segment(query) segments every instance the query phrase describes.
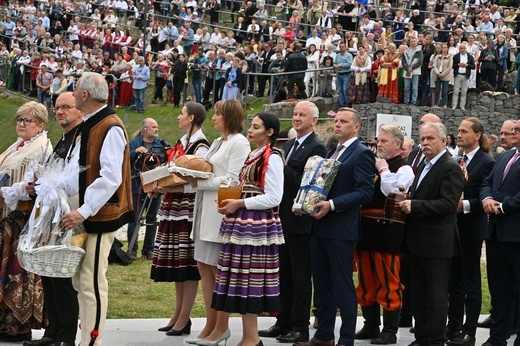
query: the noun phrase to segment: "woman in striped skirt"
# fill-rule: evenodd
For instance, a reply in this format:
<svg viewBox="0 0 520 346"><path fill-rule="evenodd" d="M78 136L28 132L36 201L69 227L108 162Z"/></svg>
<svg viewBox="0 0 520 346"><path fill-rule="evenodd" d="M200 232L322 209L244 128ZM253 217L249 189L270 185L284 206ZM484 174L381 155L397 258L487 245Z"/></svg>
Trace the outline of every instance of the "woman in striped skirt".
<svg viewBox="0 0 520 346"><path fill-rule="evenodd" d="M248 131L248 140L258 148L250 153L240 174L240 186L242 190L242 199L229 199L222 202L225 207L219 208L219 212L225 215L221 225L219 239L222 243L218 263L215 287L213 293L212 306L215 310L242 314L243 334L239 345L244 346L263 345L258 336L257 313L278 311L279 281L279 263L278 246L284 243L282 228L277 209L283 195L284 165L281 153L273 147L279 132L279 120L274 114L262 113L255 116Z"/></svg>
<svg viewBox="0 0 520 346"><path fill-rule="evenodd" d="M168 324L164 327L159 328L159 331L166 331L167 335L178 335L189 334L191 330L190 314L197 292L198 282L200 278L197 263L194 259L194 248L193 241L190 237L192 225L195 196L189 184L169 188L154 186L154 193L166 193L157 216L160 223L155 242L151 271L151 278L156 282L175 282L175 306L173 314ZM178 117L179 127L186 133L179 140L174 148L175 152L173 157L185 154L193 154L203 157L208 153L209 144L202 132L201 127L206 115L205 108L200 104L188 101L182 109L181 113Z"/></svg>

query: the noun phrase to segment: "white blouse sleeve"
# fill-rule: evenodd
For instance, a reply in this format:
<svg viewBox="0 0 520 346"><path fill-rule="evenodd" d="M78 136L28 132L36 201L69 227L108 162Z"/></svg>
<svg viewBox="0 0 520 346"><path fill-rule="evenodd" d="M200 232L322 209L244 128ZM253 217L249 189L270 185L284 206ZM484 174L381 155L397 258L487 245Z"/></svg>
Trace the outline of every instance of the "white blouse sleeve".
<svg viewBox="0 0 520 346"><path fill-rule="evenodd" d="M412 167L408 165L403 165L395 174L387 170L381 173L381 190L386 197L391 192L398 192L399 188L403 187L405 192L408 191L413 182L414 178L414 173Z"/></svg>
<svg viewBox="0 0 520 346"><path fill-rule="evenodd" d="M274 208L280 204L283 195L284 177L284 167L283 162L280 156L276 154L272 154L269 159L268 165L265 178L264 194L244 199L246 209L253 210L262 210Z"/></svg>

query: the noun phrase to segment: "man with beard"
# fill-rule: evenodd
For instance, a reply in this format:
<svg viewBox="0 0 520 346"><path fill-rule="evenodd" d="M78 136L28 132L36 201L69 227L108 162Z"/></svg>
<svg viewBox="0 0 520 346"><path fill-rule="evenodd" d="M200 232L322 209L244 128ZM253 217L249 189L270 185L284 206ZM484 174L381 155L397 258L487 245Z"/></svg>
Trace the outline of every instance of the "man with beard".
<svg viewBox="0 0 520 346"><path fill-rule="evenodd" d="M356 335L355 339L372 339L371 344L395 344L397 340L396 334L398 330L399 316L402 303L402 292L404 287L400 282L399 274L400 264L400 255L389 247L385 249L374 246L374 239L369 239L375 235L374 230L364 229L368 224L362 222L363 241L358 242L356 252L358 260L358 284L356 288L357 299L365 319L364 326ZM376 177L372 201L364 205L362 209L371 213L377 211L378 215L382 216L386 197L391 192L398 192L402 188L407 191L413 182L414 176L413 170L401 156L402 146L404 139L402 132L394 125L382 125L379 129L379 134L377 142L377 156L375 166L379 173ZM395 237L389 244L398 244L399 249L404 238ZM381 305L383 309L383 331L379 330ZM380 227L375 224L370 223L370 227Z"/></svg>

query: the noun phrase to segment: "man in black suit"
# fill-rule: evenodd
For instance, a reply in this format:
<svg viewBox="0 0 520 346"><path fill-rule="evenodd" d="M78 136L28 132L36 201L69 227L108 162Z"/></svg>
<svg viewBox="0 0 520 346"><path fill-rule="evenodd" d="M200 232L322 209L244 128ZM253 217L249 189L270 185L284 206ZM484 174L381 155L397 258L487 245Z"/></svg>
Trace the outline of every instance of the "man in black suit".
<svg viewBox="0 0 520 346"><path fill-rule="evenodd" d="M500 155L491 173L483 182L480 195L484 211L489 215L488 227L491 234L490 239L486 241L487 249L487 267L489 287L493 309L493 322L490 329L490 336L483 346L506 345L511 333L511 328L514 324L514 310L518 283L520 279L520 236L518 232L518 225L520 221L520 159L518 161L520 144L520 121L518 121L512 131L511 141L515 148ZM515 346L520 341L517 336Z"/></svg>
<svg viewBox="0 0 520 346"><path fill-rule="evenodd" d="M407 214L406 227L406 242L410 255L411 279L411 295L415 324L415 336L416 340L413 345L443 346L446 340L446 322L448 310L448 282L451 257L458 252L458 239L456 219L456 211L465 181L461 168L446 150L446 130L443 124L437 123L427 123L422 126L420 135L422 152L425 157L425 162L419 167L410 191L411 199L398 203L402 210Z"/></svg>
<svg viewBox="0 0 520 346"><path fill-rule="evenodd" d="M399 327L412 327L412 322L413 310L411 304L410 292L411 290L410 269L409 256L404 254L401 257L401 266L400 275L401 283L405 286L405 290L403 292L402 305L399 323ZM419 167L424 161L425 157L422 152L420 142L411 152L408 157L408 163L413 169L415 174ZM426 122L441 123L440 117L432 113L426 113L420 120L418 124L418 131L420 132L423 126Z"/></svg>
<svg viewBox="0 0 520 346"><path fill-rule="evenodd" d="M510 150L513 148L513 129L516 124L516 120L505 120L500 130L500 145L495 156L495 161L499 158L501 154ZM477 323L477 327L484 328L490 328L492 324L493 316L492 308L490 311L490 315L481 322ZM517 305L516 311L517 320L520 315L520 310L518 302ZM520 324L517 321L516 325ZM488 281L489 283L489 276ZM487 251L486 254L487 257Z"/></svg>
<svg viewBox="0 0 520 346"><path fill-rule="evenodd" d="M481 184L491 171L494 165L494 160L487 152L490 148L484 133L484 127L479 119L471 117L462 121L458 129L457 144L463 151L459 164L466 178L462 198L459 202L457 212L457 221L462 254L452 258L449 285L449 303L447 333L449 340L448 345L474 346L476 330L481 307L482 298L480 264L481 252L483 242L488 236L486 225L486 216L482 209L479 194ZM464 323L464 312L466 312L466 318Z"/></svg>
<svg viewBox="0 0 520 346"><path fill-rule="evenodd" d="M324 145L317 137L314 130L319 115L319 111L315 104L308 101L301 101L294 107L292 124L297 134L296 138L288 141L284 146L285 157L287 163L284 169L284 192L279 211L286 243L280 246L280 302L281 308L277 316L277 323L267 330L258 331L261 337L277 337L277 341L295 343L309 340L308 324L309 326L312 287L311 282L310 238L312 219L309 215L296 216L292 211L293 202L299 189L305 165L309 157L316 155L324 157L326 153L326 149Z"/></svg>
<svg viewBox="0 0 520 346"><path fill-rule="evenodd" d="M424 161L425 157L421 150L421 143L417 147L413 149L408 158L408 164L412 166L414 172L417 172L418 168ZM418 123L418 131L420 132L424 124L428 122L435 123L441 123L441 119L436 115L432 113L427 113L422 117Z"/></svg>
<svg viewBox="0 0 520 346"><path fill-rule="evenodd" d="M260 41L264 42L269 42L270 40L270 29L268 25L266 20L262 20L262 21L260 25L259 35Z"/></svg>
<svg viewBox="0 0 520 346"><path fill-rule="evenodd" d="M353 345L357 315L357 300L352 276L355 244L360 238L360 206L371 201L374 189L375 161L373 152L361 143L357 137L360 127L360 115L356 110L344 107L338 110L334 120L334 135L338 142L338 147L329 152L327 157L336 159L342 163L326 200L315 204L314 221L311 234L311 247L312 271L314 286L314 298L316 305L316 315L319 321L318 329L311 340L297 345L306 346L334 346L334 330L337 308L339 309L342 321L337 345Z"/></svg>
<svg viewBox="0 0 520 346"><path fill-rule="evenodd" d="M259 60L260 65L261 63L261 68L260 73L269 73L269 66L271 62L272 55L276 53L272 48L270 43L264 43L264 50L261 54ZM264 75L258 77L258 92L257 97L263 97L266 83L269 77Z"/></svg>
<svg viewBox="0 0 520 346"><path fill-rule="evenodd" d="M453 99L452 108L456 109L460 92L461 96L460 101L460 108L465 111L466 97L468 89L468 83L472 70L475 69L475 63L474 59L471 55L467 53L467 48L465 43L462 43L459 48L459 53L455 54L453 58L453 66L454 84Z"/></svg>

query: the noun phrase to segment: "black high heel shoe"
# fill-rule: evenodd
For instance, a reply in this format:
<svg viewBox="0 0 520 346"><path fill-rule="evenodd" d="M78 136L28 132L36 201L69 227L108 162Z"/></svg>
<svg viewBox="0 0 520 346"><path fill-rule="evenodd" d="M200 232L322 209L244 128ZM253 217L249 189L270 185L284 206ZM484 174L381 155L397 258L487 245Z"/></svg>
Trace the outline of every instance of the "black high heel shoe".
<svg viewBox="0 0 520 346"><path fill-rule="evenodd" d="M260 340L257 344L256 346L264 346L262 340Z"/></svg>
<svg viewBox="0 0 520 346"><path fill-rule="evenodd" d="M188 334L188 336L191 332L191 329L192 323L190 318L189 320L185 326L182 330L174 330L173 328L166 332L166 335L171 336L179 336L184 334Z"/></svg>
<svg viewBox="0 0 520 346"><path fill-rule="evenodd" d="M170 331L174 325L173 323L173 325L169 325L159 328L158 327L158 331L165 332Z"/></svg>

